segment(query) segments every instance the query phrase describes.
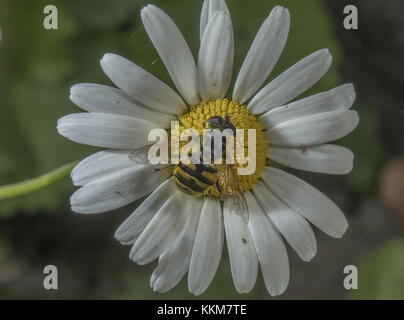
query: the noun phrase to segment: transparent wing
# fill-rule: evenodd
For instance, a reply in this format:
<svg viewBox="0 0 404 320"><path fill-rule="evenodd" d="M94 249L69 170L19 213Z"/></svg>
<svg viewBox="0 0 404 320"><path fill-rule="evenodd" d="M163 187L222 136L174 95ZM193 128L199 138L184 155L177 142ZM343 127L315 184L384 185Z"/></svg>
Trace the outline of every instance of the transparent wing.
<svg viewBox="0 0 404 320"><path fill-rule="evenodd" d="M137 164L151 164L157 172L158 171L167 168L171 167L173 165L167 164L152 164L158 161L153 161L153 158L149 158L150 156L148 152L151 146L152 145L148 145L135 150L131 151L128 156L130 160Z"/></svg>
<svg viewBox="0 0 404 320"><path fill-rule="evenodd" d="M151 146L152 145L148 145L135 150L134 150L128 154L129 159L136 163L141 164L148 164L149 162L148 155L148 151Z"/></svg>
<svg viewBox="0 0 404 320"><path fill-rule="evenodd" d="M222 200L230 199L232 200L233 210L242 216L243 219L247 224L249 220L249 215L247 203L242 190L235 167L231 165L223 165L220 171L219 178L219 182L223 189L223 193Z"/></svg>

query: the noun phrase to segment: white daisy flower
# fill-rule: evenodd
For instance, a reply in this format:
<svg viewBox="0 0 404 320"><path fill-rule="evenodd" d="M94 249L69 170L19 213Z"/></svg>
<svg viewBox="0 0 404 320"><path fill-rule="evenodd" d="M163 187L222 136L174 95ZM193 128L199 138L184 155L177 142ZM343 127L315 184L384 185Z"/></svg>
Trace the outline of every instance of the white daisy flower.
<svg viewBox="0 0 404 320"><path fill-rule="evenodd" d="M197 64L178 27L163 11L151 4L142 9L141 15L145 29L172 78L178 93L146 71L122 57L108 52L101 60L101 68L118 88L95 84L76 84L71 89L71 100L87 112L68 115L60 119L57 126L59 133L73 141L106 149L90 156L79 163L71 173L73 183L80 188L71 197L72 210L79 213L99 213L125 206L144 196L148 196L142 203L117 230L115 236L122 244L131 245L130 258L138 264L147 264L158 258L158 264L151 277L150 285L156 291L165 292L173 288L188 271L188 288L195 296L203 293L211 283L220 262L224 240L226 238L234 284L239 293L249 292L254 286L260 265L265 284L271 296L284 293L289 281L289 265L285 240L305 262L316 255L316 241L310 223L332 237L340 238L347 230L347 221L340 209L322 193L300 179L277 168L267 166L268 159L289 167L307 171L331 174L346 174L352 170L353 152L343 147L328 143L349 134L358 124L358 113L350 109L355 99L355 89L350 83L294 102L290 102L315 84L329 69L332 59L330 52L325 49L312 53L263 86L278 60L286 43L291 19L287 9L279 6L275 7L259 29L235 82L232 98L226 99L232 76L234 49L233 29L229 12L224 0L204 0L200 25L201 42ZM257 130L256 154L257 166L253 175L238 176L250 214L248 221L234 211L228 200L222 201L219 192L212 189L201 197L190 196L184 193L172 177L173 167L155 171L151 164L134 163L129 156L132 151L149 144L148 133L153 128L170 128L170 120L180 120L180 131L191 127L200 130L209 117L228 115L236 128Z"/></svg>

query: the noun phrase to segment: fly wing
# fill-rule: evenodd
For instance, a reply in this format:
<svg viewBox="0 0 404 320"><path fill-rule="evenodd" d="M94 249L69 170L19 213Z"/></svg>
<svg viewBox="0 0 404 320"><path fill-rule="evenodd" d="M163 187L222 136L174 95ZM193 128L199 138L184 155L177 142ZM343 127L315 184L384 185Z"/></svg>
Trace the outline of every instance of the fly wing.
<svg viewBox="0 0 404 320"><path fill-rule="evenodd" d="M147 164L149 163L148 152L150 145L148 145L132 151L133 152L130 152L128 156L130 160L131 160L135 163L140 164Z"/></svg>
<svg viewBox="0 0 404 320"><path fill-rule="evenodd" d="M229 197L232 201L233 210L242 216L243 219L247 224L249 220L249 215L247 203L243 193L242 186L241 188L236 170L233 166L229 165L224 165L220 173L220 179L221 179L219 183L223 186L223 193L222 200L229 199Z"/></svg>
<svg viewBox="0 0 404 320"><path fill-rule="evenodd" d="M149 145L148 145L135 150L131 151L128 156L131 161L137 164L144 164L142 165L150 164L154 167L156 171L164 169L171 166L172 165L166 164L155 164L157 161L157 159L154 159L152 155L149 155L149 150L151 146Z"/></svg>

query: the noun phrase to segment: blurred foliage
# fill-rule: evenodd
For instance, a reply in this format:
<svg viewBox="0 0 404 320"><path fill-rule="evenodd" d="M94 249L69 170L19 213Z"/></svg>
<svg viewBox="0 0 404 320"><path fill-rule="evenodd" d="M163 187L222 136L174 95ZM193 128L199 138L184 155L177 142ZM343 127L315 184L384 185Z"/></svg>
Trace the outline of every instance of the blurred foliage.
<svg viewBox="0 0 404 320"><path fill-rule="evenodd" d="M0 47L0 185L10 184L39 176L72 161L80 160L98 149L70 142L56 133L56 122L62 115L81 111L69 101L69 87L78 82L91 82L112 85L99 66L99 61L104 53L111 52L122 55L148 70L172 86L172 82L144 30L140 18L140 9L150 2L162 8L175 20L187 39L195 56L199 46L199 19L202 0L163 0L157 1L135 0L55 0L51 3L57 6L59 15L59 30L47 30L43 29L43 8L50 2L42 0L0 0L0 26L3 38ZM291 13L291 30L288 42L279 62L270 79L315 50L329 47L334 57L334 63L327 75L304 96L328 89L339 84L338 66L342 58L340 47L333 33L331 20L322 0L256 0L252 1L228 0L232 15L235 34L236 50L234 73L236 75L260 25L274 6L280 4L288 8ZM0 201L0 219L19 211L33 213L42 211L64 213L69 194L74 190L70 179L65 179L52 186L19 198ZM364 140L377 144L374 110L363 108L364 115L354 137L346 141L357 155L355 170L350 180L357 189L365 190L373 183L369 179L372 175L380 148L376 146L371 154L366 150L360 151ZM153 293L148 284L150 270L123 273L124 282L123 289L108 293L116 298L192 298L187 292L185 281L169 294L161 295ZM233 288L228 262L222 264L213 284L201 298L241 298L256 297L258 291L249 295L239 296ZM109 237L113 242L112 236L103 234L96 237Z"/></svg>
<svg viewBox="0 0 404 320"><path fill-rule="evenodd" d="M377 115L374 104L364 104L364 102L359 99L359 105L355 106L355 109L359 112L360 120L358 127L349 135L344 138L342 143L353 151L355 156L353 171L347 176L347 180L354 191L363 195L368 195L374 192L378 169L383 158L384 152L381 141L378 134L378 126Z"/></svg>
<svg viewBox="0 0 404 320"><path fill-rule="evenodd" d="M9 273L7 272L8 266L8 262L10 259L11 254L7 239L2 235L0 233L0 300L11 298L10 294L8 292L4 287L3 289L3 284L9 280Z"/></svg>
<svg viewBox="0 0 404 320"><path fill-rule="evenodd" d="M353 291L349 298L354 299L404 299L404 240L401 238L389 242L368 257L359 269L358 276L358 289Z"/></svg>

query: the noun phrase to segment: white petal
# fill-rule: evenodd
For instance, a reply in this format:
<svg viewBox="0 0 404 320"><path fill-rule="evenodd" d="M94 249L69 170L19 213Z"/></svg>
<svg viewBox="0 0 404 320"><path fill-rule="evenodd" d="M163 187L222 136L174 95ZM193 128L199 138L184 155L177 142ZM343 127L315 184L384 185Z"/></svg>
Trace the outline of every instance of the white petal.
<svg viewBox="0 0 404 320"><path fill-rule="evenodd" d="M162 253L171 247L183 229L188 215L193 212L191 207L192 201L189 201L189 197L178 191L164 203L141 234L132 248L130 254L130 258L139 264L147 264L159 257Z"/></svg>
<svg viewBox="0 0 404 320"><path fill-rule="evenodd" d="M103 113L77 113L62 117L58 120L57 129L60 134L75 142L100 147L118 149L136 149L149 144L148 137L149 131L160 126L147 121L131 117L118 115L114 115Z"/></svg>
<svg viewBox="0 0 404 320"><path fill-rule="evenodd" d="M350 133L357 125L359 121L359 118L357 112L352 110L346 110L342 111L339 111L320 113L283 122L267 131L265 135L267 142L273 145L291 147L300 147L316 145L339 139Z"/></svg>
<svg viewBox="0 0 404 320"><path fill-rule="evenodd" d="M217 11L221 11L229 15L230 17L230 13L227 6L225 1L223 0L205 0L202 7L200 23L200 40L202 41L204 33L210 20Z"/></svg>
<svg viewBox="0 0 404 320"><path fill-rule="evenodd" d="M189 198L187 201L193 202L192 211L187 213L187 220L182 231L173 245L160 256L157 268L153 272L150 282L150 284L154 291L162 292L166 292L172 289L180 281L187 271L189 266L196 229L198 223L203 202L201 199Z"/></svg>
<svg viewBox="0 0 404 320"><path fill-rule="evenodd" d="M316 255L317 249L317 243L312 229L307 221L298 213L283 202L260 180L254 187L253 190L254 195L261 207L286 240L290 245L304 261L309 261Z"/></svg>
<svg viewBox="0 0 404 320"><path fill-rule="evenodd" d="M292 168L306 171L330 174L346 174L352 171L354 155L350 150L341 146L329 144L304 148L286 148L273 146L268 149L267 154L267 158L284 165Z"/></svg>
<svg viewBox="0 0 404 320"><path fill-rule="evenodd" d="M325 233L335 238L339 238L343 236L348 226L346 218L338 206L322 193L307 183L302 180L279 169L268 167L264 171L262 178L266 185L279 197L286 203L302 215L308 220Z"/></svg>
<svg viewBox="0 0 404 320"><path fill-rule="evenodd" d="M200 295L208 288L214 277L220 262L224 239L224 229L221 205L219 200L207 197L203 206L201 215L196 234L190 262L188 277L188 287L190 292L196 295Z"/></svg>
<svg viewBox="0 0 404 320"><path fill-rule="evenodd" d="M287 9L280 6L276 6L262 25L256 36L241 68L234 87L233 96L233 100L243 103L249 99L262 85L268 77L278 60L285 46L289 31L290 25L290 15Z"/></svg>
<svg viewBox="0 0 404 320"><path fill-rule="evenodd" d="M97 213L109 211L126 205L150 193L170 175L171 171L167 169L155 172L153 166L149 165L134 165L133 167L129 167L115 172L89 183L77 190L71 197L71 202L72 210L79 213Z"/></svg>
<svg viewBox="0 0 404 320"><path fill-rule="evenodd" d="M137 238L154 216L155 214L163 205L177 190L172 180L173 179L167 179L150 194L136 209L120 226L115 233L115 238L122 243L130 243L137 239Z"/></svg>
<svg viewBox="0 0 404 320"><path fill-rule="evenodd" d="M283 122L306 116L312 115L318 113L329 112L350 109L356 97L356 93L352 84L344 84L331 90L307 97L284 106L277 107L263 114L259 119L268 129Z"/></svg>
<svg viewBox="0 0 404 320"><path fill-rule="evenodd" d="M266 287L270 294L273 296L282 294L287 288L289 281L289 264L288 257L285 245L278 232L274 227L255 199L251 192L246 192L245 197L247 202L249 213L249 228L255 247Z"/></svg>
<svg viewBox="0 0 404 320"><path fill-rule="evenodd" d="M87 83L82 83L71 86L70 95L70 99L77 105L84 110L90 112L108 113L133 117L149 121L157 124L164 128L168 128L170 125L170 121L175 120L174 116L152 110L148 108L138 105L133 99L120 89L102 85Z"/></svg>
<svg viewBox="0 0 404 320"><path fill-rule="evenodd" d="M199 101L197 86L197 75L195 62L192 54L183 36L171 18L160 9L152 5L149 5L142 9L141 15L144 26L154 46L158 52L179 92L189 105L196 105Z"/></svg>
<svg viewBox="0 0 404 320"><path fill-rule="evenodd" d="M229 15L221 11L217 11L213 18L211 18L204 35L199 53L198 68L199 85L202 100L207 101L213 100L224 97L230 84L232 74L234 54L234 43L232 23Z"/></svg>
<svg viewBox="0 0 404 320"><path fill-rule="evenodd" d="M116 85L137 101L156 111L177 115L182 113L186 108L185 104L178 94L168 86L148 72L138 66L132 62L118 55L110 53L104 55L100 62L102 68L104 72L110 79Z"/></svg>
<svg viewBox="0 0 404 320"><path fill-rule="evenodd" d="M244 218L238 213L233 210L234 206L231 199L224 202L223 212L224 218L225 230L230 261L233 280L237 291L240 293L246 293L252 290L256 281L258 270L258 261L256 253L250 232Z"/></svg>
<svg viewBox="0 0 404 320"><path fill-rule="evenodd" d="M300 61L273 80L256 94L249 104L250 111L254 114L259 114L267 111L277 106L280 106L290 101L304 92L317 82L326 73L330 66L332 61L332 57L328 49L322 49L311 54Z"/></svg>
<svg viewBox="0 0 404 320"><path fill-rule="evenodd" d="M118 171L132 168L137 165L129 159L129 153L132 151L124 150L105 150L93 154L79 162L71 172L71 177L75 186L82 186L96 180L117 172Z"/></svg>

